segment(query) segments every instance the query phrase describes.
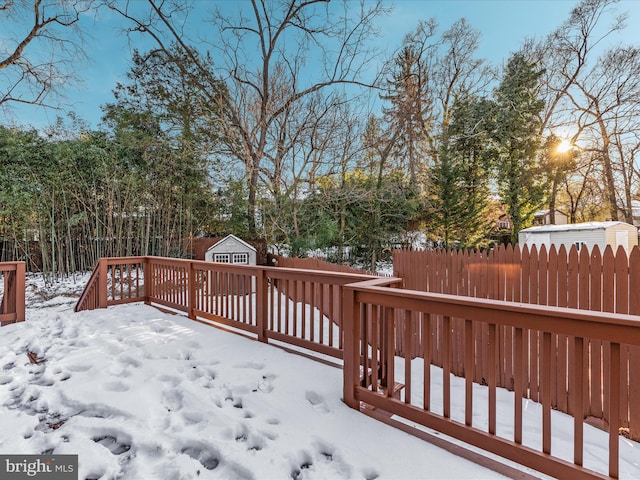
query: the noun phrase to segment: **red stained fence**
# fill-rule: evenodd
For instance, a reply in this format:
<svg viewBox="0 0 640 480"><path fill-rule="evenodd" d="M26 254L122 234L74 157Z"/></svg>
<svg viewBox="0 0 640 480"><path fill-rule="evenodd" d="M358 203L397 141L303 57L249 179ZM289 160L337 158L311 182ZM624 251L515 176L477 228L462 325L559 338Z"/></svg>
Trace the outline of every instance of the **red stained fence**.
<svg viewBox="0 0 640 480"><path fill-rule="evenodd" d="M602 255L598 249L577 251L574 246L568 253L563 246L557 251L553 246L548 254L544 247L539 251L502 246L488 253L455 251L394 251L394 273L403 279L405 289L542 305L576 308L586 310L640 315L640 249L635 246L630 255L621 247L616 253L608 246ZM585 386L583 415L592 423L610 425L609 404L611 400L606 391L610 344L599 338L585 336L584 343L583 377ZM623 342L620 347L622 378L620 401L620 422L614 422L624 434L635 440L640 440L640 348ZM551 337L551 404L553 408L574 415L572 392L574 360L573 336L553 333ZM541 402L542 378L540 359L544 338L537 331L525 331L525 379L523 395ZM428 334L424 334L417 323L412 324L409 332L396 338L396 352L402 354L408 348L420 352L425 339L429 338L431 360L434 365L443 366L443 351L436 347L436 340L443 335L441 316L434 316ZM516 366L515 331L512 327L499 325L496 334L499 340L495 354L501 365L496 381L498 386L513 390L515 386L514 373ZM474 326L473 335L478 359L474 363L473 378L476 383L486 383L490 373L489 329L486 324ZM461 346L465 337L465 319L451 317L450 324L452 339ZM451 367L454 374L462 377L465 373L464 348L458 348L453 352ZM400 319L395 327L403 331L408 325Z"/></svg>
<svg viewBox="0 0 640 480"><path fill-rule="evenodd" d="M287 257L276 255L271 255L270 257L275 266L290 268L294 268L310 270L316 270L360 274L378 276L372 272L356 268L346 265L331 263L318 258L307 258Z"/></svg>
<svg viewBox="0 0 640 480"><path fill-rule="evenodd" d="M0 265L0 327L12 323L21 322L25 320L25 262L2 262Z"/></svg>

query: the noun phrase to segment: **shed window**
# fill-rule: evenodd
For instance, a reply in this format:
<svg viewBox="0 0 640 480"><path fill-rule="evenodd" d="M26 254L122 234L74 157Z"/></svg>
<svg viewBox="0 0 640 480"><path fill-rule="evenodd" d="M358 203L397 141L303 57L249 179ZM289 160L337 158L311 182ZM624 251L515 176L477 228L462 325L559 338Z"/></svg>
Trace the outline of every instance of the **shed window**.
<svg viewBox="0 0 640 480"><path fill-rule="evenodd" d="M249 262L249 257L247 253L234 253L233 256L233 263L236 264L248 264Z"/></svg>
<svg viewBox="0 0 640 480"><path fill-rule="evenodd" d="M226 253L216 253L218 254L214 254L214 262L226 263L230 263L230 254Z"/></svg>

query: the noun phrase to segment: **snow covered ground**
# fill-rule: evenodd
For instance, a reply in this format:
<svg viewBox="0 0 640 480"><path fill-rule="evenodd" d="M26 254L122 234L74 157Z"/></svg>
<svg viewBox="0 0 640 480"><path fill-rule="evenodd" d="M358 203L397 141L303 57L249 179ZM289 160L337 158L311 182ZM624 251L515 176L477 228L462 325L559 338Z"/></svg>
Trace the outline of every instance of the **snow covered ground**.
<svg viewBox="0 0 640 480"><path fill-rule="evenodd" d="M459 479L504 478L498 474L351 409L342 403L342 370L276 348L142 305L127 305L74 314L73 307L86 278L45 286L38 277L28 277L27 322L0 328L0 454L79 454L79 479L192 479L199 478L248 479ZM640 471L638 445L624 440L623 455L631 456L621 462L622 478L636 478ZM606 443L605 435L592 441Z"/></svg>

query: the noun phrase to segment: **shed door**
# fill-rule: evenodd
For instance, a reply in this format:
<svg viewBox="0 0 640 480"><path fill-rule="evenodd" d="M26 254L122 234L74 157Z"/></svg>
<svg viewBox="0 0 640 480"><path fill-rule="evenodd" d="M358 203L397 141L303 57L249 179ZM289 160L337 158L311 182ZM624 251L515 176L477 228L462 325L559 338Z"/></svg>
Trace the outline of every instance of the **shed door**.
<svg viewBox="0 0 640 480"><path fill-rule="evenodd" d="M626 230L622 230L624 231L616 231L616 251L619 246L623 246L626 252L627 250L628 252L628 233L630 233Z"/></svg>

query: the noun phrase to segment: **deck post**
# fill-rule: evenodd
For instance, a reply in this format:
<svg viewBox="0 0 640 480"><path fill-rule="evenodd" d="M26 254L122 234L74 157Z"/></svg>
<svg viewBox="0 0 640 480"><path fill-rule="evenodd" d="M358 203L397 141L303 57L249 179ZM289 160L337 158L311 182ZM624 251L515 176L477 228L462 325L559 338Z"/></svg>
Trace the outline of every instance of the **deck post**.
<svg viewBox="0 0 640 480"><path fill-rule="evenodd" d="M21 322L25 321L25 309L26 271L25 261L16 262L15 293L16 322Z"/></svg>
<svg viewBox="0 0 640 480"><path fill-rule="evenodd" d="M268 299L268 286L267 273L264 268L260 268L257 274L256 309L256 323L258 330L258 340L267 343L268 307L267 301Z"/></svg>
<svg viewBox="0 0 640 480"><path fill-rule="evenodd" d="M107 277L108 267L106 259L100 258L98 265L99 270L98 279L98 308L106 308L108 299L107 291Z"/></svg>
<svg viewBox="0 0 640 480"><path fill-rule="evenodd" d="M350 408L359 409L359 403L356 398L355 393L355 388L359 379L359 342L360 336L359 332L360 320L358 313L359 307L355 300L355 291L346 284L342 289L342 315L341 322L344 339L343 350L343 400Z"/></svg>
<svg viewBox="0 0 640 480"><path fill-rule="evenodd" d="M149 257L145 255L143 265L144 285L144 300L145 304L150 305L152 296L152 277L151 262Z"/></svg>
<svg viewBox="0 0 640 480"><path fill-rule="evenodd" d="M188 283L187 287L188 289L188 304L187 309L188 313L188 317L193 320L197 317L195 316L196 294L196 277L194 265L194 262L190 261L188 265Z"/></svg>

